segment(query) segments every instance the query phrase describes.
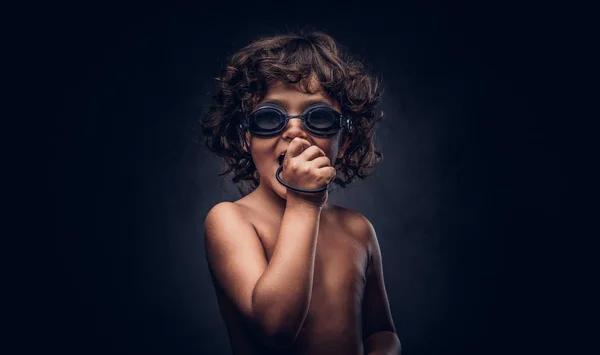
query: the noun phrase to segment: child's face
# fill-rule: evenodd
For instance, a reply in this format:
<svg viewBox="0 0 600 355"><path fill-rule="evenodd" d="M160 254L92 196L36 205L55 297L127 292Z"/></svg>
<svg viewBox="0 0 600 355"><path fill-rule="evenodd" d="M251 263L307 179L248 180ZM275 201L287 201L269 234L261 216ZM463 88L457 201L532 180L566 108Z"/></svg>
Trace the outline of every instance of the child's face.
<svg viewBox="0 0 600 355"><path fill-rule="evenodd" d="M287 188L279 183L274 176L279 165L278 158L281 153L286 151L291 141L296 137L303 138L323 150L333 165L337 158L341 158L351 141L343 129L331 138L322 138L316 137L304 130L300 118L291 118L282 133L273 138L265 138L254 136L247 132L246 140L250 148L252 157L258 172L261 186L266 184L282 198L286 199ZM311 81L312 94L302 93L299 84L291 84L280 82L270 85L266 95L256 106L268 102L277 104L290 115L302 114L309 105L316 103L325 103L341 113L340 103L326 95L318 81L313 77Z"/></svg>

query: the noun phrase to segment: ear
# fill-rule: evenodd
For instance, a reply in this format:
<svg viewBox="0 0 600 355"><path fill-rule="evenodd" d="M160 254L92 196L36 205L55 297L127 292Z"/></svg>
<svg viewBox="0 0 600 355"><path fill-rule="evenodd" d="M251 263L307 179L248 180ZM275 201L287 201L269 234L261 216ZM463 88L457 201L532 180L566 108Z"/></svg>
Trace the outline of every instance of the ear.
<svg viewBox="0 0 600 355"><path fill-rule="evenodd" d="M340 159L343 157L345 152L349 146L353 139L355 135L353 131L351 134L347 134L343 136L346 138L343 138L343 143L340 147L339 151L338 152L337 158Z"/></svg>

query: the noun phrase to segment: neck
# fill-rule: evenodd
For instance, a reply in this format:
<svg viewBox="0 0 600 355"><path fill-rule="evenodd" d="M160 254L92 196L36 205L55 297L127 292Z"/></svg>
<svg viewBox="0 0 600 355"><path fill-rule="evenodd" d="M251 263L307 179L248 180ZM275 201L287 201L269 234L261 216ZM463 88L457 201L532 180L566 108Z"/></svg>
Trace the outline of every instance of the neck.
<svg viewBox="0 0 600 355"><path fill-rule="evenodd" d="M258 186L252 193L260 202L261 210L266 210L273 214L277 215L282 216L285 211L287 201L276 193L272 188L263 184L259 184Z"/></svg>

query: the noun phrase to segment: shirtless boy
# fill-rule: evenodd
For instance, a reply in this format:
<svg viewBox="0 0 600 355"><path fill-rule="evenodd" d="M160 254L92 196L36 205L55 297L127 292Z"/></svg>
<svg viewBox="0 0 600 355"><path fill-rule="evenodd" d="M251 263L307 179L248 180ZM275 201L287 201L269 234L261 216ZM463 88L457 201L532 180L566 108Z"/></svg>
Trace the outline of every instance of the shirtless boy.
<svg viewBox="0 0 600 355"><path fill-rule="evenodd" d="M205 221L205 251L219 304L234 354L400 354L400 349L384 285L381 254L373 226L363 214L327 203L330 182L344 187L354 179L367 177L382 156L373 146L375 107L380 101L379 83L365 72L361 64L345 56L331 37L323 33L315 32L276 36L255 41L232 56L220 76L215 102L202 123L207 146L226 161L229 167L222 175L233 172L235 183L250 182L252 191L236 202L220 202L210 210Z"/></svg>

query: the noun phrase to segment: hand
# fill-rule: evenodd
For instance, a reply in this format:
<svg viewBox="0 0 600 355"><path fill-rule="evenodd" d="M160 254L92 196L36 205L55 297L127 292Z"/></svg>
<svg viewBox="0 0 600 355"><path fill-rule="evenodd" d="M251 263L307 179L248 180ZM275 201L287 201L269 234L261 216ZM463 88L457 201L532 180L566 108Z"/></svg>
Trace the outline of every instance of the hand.
<svg viewBox="0 0 600 355"><path fill-rule="evenodd" d="M310 144L307 140L296 137L290 144L284 158L282 171L280 177L285 183L298 188L313 190L320 188L334 180L337 171L331 166L330 160L326 155L319 147ZM295 191L288 189L288 202L290 196L320 207L327 202L328 192L324 191L320 193L304 193Z"/></svg>

